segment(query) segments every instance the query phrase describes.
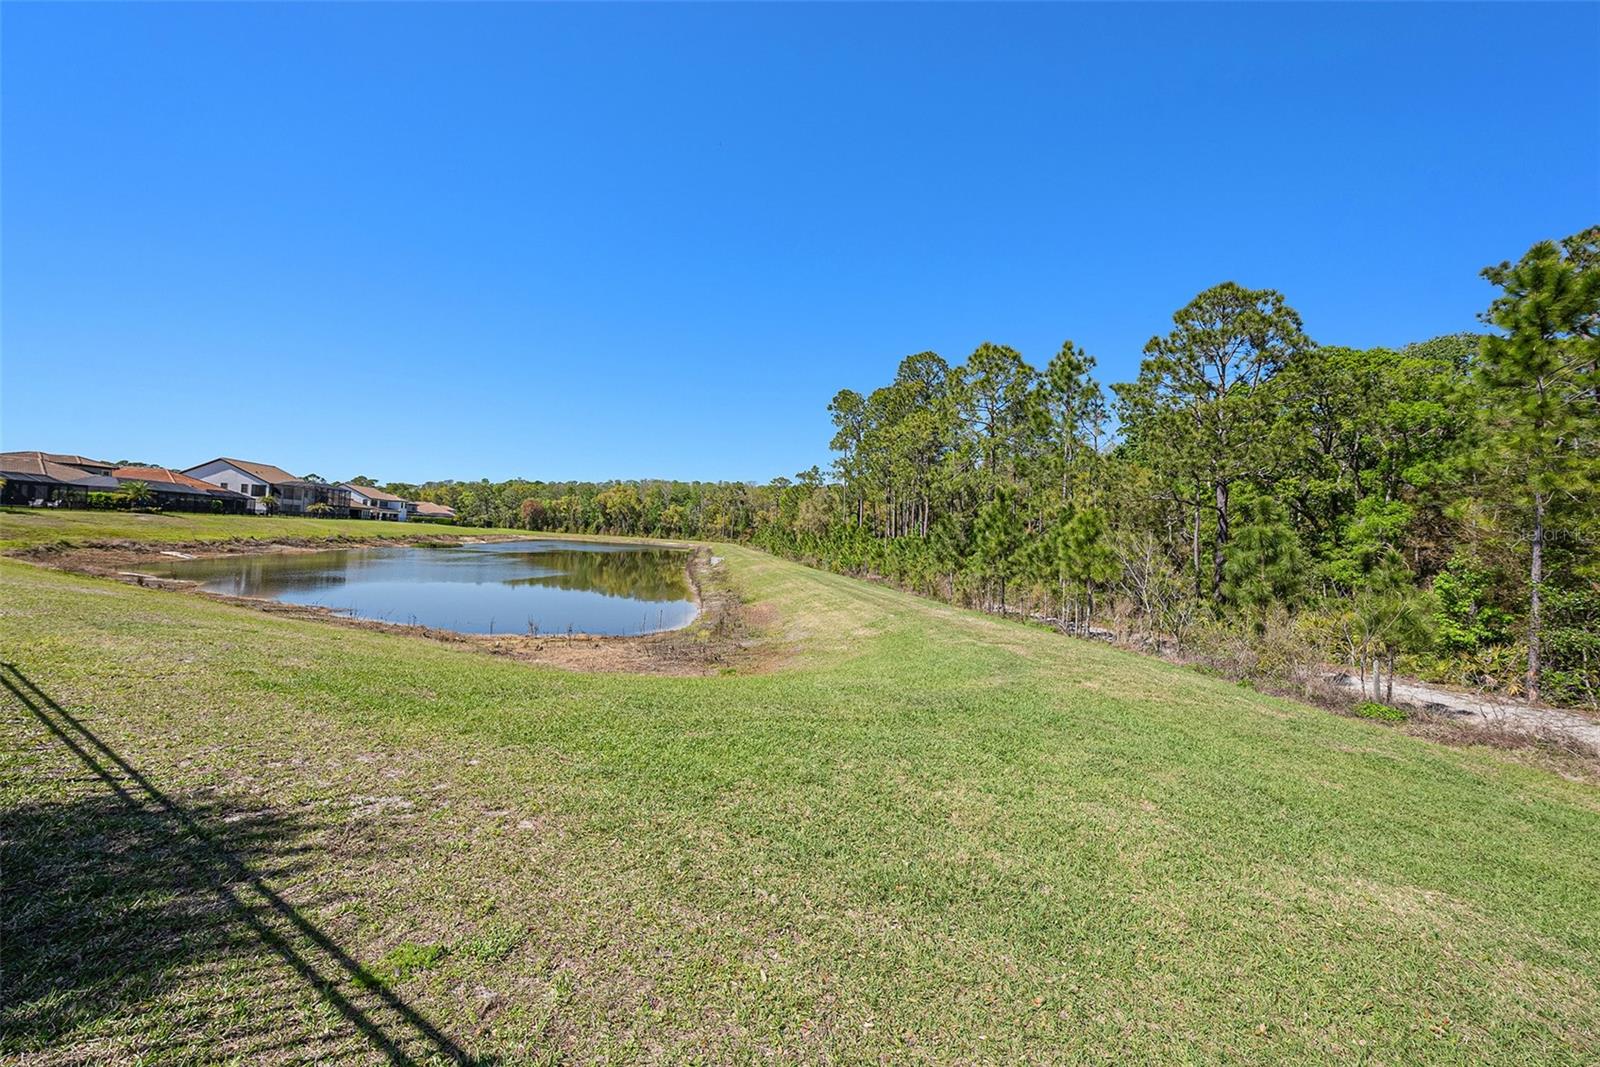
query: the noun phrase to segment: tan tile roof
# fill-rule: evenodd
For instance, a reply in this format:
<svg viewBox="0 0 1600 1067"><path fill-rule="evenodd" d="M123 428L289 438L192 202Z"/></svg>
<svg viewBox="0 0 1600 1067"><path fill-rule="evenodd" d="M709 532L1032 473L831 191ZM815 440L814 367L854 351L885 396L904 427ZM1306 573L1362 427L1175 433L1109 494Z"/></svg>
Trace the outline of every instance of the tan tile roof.
<svg viewBox="0 0 1600 1067"><path fill-rule="evenodd" d="M241 495L229 490L223 490L213 484L189 476L180 472L163 468L162 467L119 467L112 472L113 476L119 479L133 481L143 481L150 484L169 484L218 494Z"/></svg>
<svg viewBox="0 0 1600 1067"><path fill-rule="evenodd" d="M105 467L110 468L115 464L105 461L97 460L74 454L39 453L48 461L73 466Z"/></svg>
<svg viewBox="0 0 1600 1067"><path fill-rule="evenodd" d="M273 465L227 457L217 457L217 459L208 462L224 462L269 484L275 484L299 481L295 476ZM206 464L199 464L187 469L191 470Z"/></svg>
<svg viewBox="0 0 1600 1067"><path fill-rule="evenodd" d="M355 493L359 493L369 499L404 502L404 498L373 487L366 487L350 483L343 483L344 487Z"/></svg>
<svg viewBox="0 0 1600 1067"><path fill-rule="evenodd" d="M44 475L45 465L51 461L45 460L45 454L41 452L19 452L0 453L0 471L7 471L20 474L27 473Z"/></svg>
<svg viewBox="0 0 1600 1067"><path fill-rule="evenodd" d="M57 482L115 488L116 482L107 476L95 475L78 467L65 464L52 458L53 454L35 452L0 452L0 476L10 476L22 478L48 479Z"/></svg>
<svg viewBox="0 0 1600 1067"><path fill-rule="evenodd" d="M454 517L455 510L447 506L425 501L418 501L417 506L417 514Z"/></svg>

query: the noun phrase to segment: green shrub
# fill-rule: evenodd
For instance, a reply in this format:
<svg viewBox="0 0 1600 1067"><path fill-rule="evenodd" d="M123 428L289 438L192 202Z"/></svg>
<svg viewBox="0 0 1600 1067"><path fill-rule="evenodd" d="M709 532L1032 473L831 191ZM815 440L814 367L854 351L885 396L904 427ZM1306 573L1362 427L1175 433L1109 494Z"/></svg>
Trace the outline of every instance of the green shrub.
<svg viewBox="0 0 1600 1067"><path fill-rule="evenodd" d="M1486 646L1501 644L1508 639L1512 619L1509 613L1494 605L1491 600L1496 578L1492 572L1473 566L1463 560L1452 560L1445 570L1435 576L1432 585L1436 598L1435 620L1439 646L1448 653L1470 653Z"/></svg>
<svg viewBox="0 0 1600 1067"><path fill-rule="evenodd" d="M1408 720L1409 716L1404 710L1374 701L1363 701L1354 708L1353 712L1357 717L1388 722L1403 722Z"/></svg>
<svg viewBox="0 0 1600 1067"><path fill-rule="evenodd" d="M1412 673L1426 681L1465 686L1515 697L1522 695L1527 658L1527 645L1519 641L1497 645L1488 645L1466 652L1419 654L1401 657L1400 666L1402 673Z"/></svg>
<svg viewBox="0 0 1600 1067"><path fill-rule="evenodd" d="M1544 635L1544 698L1556 704L1600 706L1600 586L1581 587L1555 588L1546 593L1546 619Z"/></svg>

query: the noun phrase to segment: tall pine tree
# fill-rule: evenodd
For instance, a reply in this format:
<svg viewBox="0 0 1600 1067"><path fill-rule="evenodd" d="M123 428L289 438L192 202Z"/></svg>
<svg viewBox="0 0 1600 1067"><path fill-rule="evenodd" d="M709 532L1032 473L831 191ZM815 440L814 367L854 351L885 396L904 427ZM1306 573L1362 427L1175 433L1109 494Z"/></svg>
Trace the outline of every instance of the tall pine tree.
<svg viewBox="0 0 1600 1067"><path fill-rule="evenodd" d="M1505 486L1504 498L1519 512L1529 540L1528 647L1526 690L1531 701L1540 697L1542 607L1546 549L1552 511L1595 488L1600 412L1600 271L1593 257L1581 253L1594 244L1579 235L1562 244L1546 241L1535 244L1515 265L1508 262L1483 270L1483 276L1501 289L1483 318L1503 333L1485 338L1478 372L1484 393L1485 465Z"/></svg>

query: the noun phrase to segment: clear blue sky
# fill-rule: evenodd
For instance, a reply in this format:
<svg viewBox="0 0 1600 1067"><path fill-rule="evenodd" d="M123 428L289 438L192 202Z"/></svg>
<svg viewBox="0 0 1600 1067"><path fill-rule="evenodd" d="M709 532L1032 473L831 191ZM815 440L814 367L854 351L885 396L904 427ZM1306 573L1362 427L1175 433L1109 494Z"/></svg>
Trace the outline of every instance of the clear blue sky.
<svg viewBox="0 0 1600 1067"><path fill-rule="evenodd" d="M1392 345L1471 327L1490 294L1477 269L1600 220L1600 5L971 6L5 5L3 17L3 444L187 465L226 453L332 477L769 478L828 461L826 403L838 388L882 385L903 355L932 348L956 363L985 338L1013 345L1040 366L1068 336L1099 356L1104 381L1131 378L1142 346L1197 290L1224 279L1282 289L1319 342Z"/></svg>

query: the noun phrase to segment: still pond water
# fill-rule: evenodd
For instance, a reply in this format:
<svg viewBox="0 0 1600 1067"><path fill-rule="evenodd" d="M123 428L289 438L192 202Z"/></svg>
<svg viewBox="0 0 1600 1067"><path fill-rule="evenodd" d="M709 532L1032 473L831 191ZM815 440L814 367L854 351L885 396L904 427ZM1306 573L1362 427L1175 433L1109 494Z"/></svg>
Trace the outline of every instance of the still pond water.
<svg viewBox="0 0 1600 1067"><path fill-rule="evenodd" d="M698 612L687 577L688 551L607 543L541 540L443 546L399 546L175 561L146 568L153 575L197 582L206 591L326 608L353 617L472 633L635 635L686 626Z"/></svg>

